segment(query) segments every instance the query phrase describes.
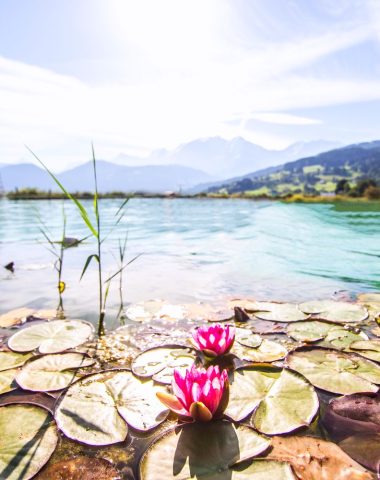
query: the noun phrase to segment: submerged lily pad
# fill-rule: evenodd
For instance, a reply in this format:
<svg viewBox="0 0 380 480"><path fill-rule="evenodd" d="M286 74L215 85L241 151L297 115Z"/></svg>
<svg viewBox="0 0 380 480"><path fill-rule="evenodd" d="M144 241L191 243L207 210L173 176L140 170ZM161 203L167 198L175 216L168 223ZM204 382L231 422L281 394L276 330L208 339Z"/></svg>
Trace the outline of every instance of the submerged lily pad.
<svg viewBox="0 0 380 480"><path fill-rule="evenodd" d="M309 314L315 314L318 318L335 323L346 323L359 322L366 319L368 316L368 312L366 308L361 305L330 300L322 300L320 301L316 301L306 302L299 305L300 310Z"/></svg>
<svg viewBox="0 0 380 480"><path fill-rule="evenodd" d="M297 478L304 480L373 480L373 476L364 468L353 460L336 445L333 443L317 438L305 436L291 436L289 437L272 437L272 444L273 448L269 453L266 458L279 461L289 462L293 468Z"/></svg>
<svg viewBox="0 0 380 480"><path fill-rule="evenodd" d="M66 353L60 354L45 355L28 362L16 377L16 381L23 389L33 391L57 391L65 388L73 382L76 376L76 370L80 368L87 367L94 364L94 360L78 353Z"/></svg>
<svg viewBox="0 0 380 480"><path fill-rule="evenodd" d="M6 393L12 391L18 386L14 384L15 375L16 376L18 372L18 369L8 369L8 370L0 372L0 394Z"/></svg>
<svg viewBox="0 0 380 480"><path fill-rule="evenodd" d="M190 349L182 347L175 346L173 347L158 347L147 350L138 355L132 362L132 370L134 374L140 377L151 378L159 383L170 384L172 379L173 372L175 368L186 369L194 363L195 357Z"/></svg>
<svg viewBox="0 0 380 480"><path fill-rule="evenodd" d="M78 320L58 320L47 323L37 324L21 330L13 335L8 341L9 348L17 352L29 352L38 348L41 353L58 353L68 349L76 347L87 341L93 335L93 329L92 325L86 322Z"/></svg>
<svg viewBox="0 0 380 480"><path fill-rule="evenodd" d="M265 362L271 362L283 359L287 355L288 351L284 346L277 342L271 340L263 339L261 343L258 347L254 348L249 347L242 345L238 342L235 343L231 351L231 353L243 360L260 363Z"/></svg>
<svg viewBox="0 0 380 480"><path fill-rule="evenodd" d="M366 334L362 332L355 332L345 328L343 326L315 320L313 321L300 322L288 325L287 334L294 339L307 343L322 341L324 345L341 349L348 347L353 342L359 340L367 340L368 338Z"/></svg>
<svg viewBox="0 0 380 480"><path fill-rule="evenodd" d="M149 380L141 381L128 371L119 371L115 370L91 375L77 382L71 386L63 397L57 409L55 417L58 425L65 435L72 439L91 445L105 445L119 442L125 440L128 430L127 424L139 430L145 431L155 427L166 419L168 412L156 397L156 393L164 388L156 386Z"/></svg>
<svg viewBox="0 0 380 480"><path fill-rule="evenodd" d="M47 462L54 451L58 440L58 436L55 424L52 420L51 415L45 410L39 407L22 405L12 405L0 407L0 478L10 480L27 480L33 477Z"/></svg>
<svg viewBox="0 0 380 480"><path fill-rule="evenodd" d="M335 350L321 349L300 349L289 354L287 358L287 364L293 369L305 376L314 386L333 393L343 394L377 392L378 388L376 384L380 384L380 366L375 363L356 355L340 352Z"/></svg>
<svg viewBox="0 0 380 480"><path fill-rule="evenodd" d="M102 458L92 457L80 456L71 459L58 462L48 466L38 477L38 480L121 480L121 476L112 464L108 461Z"/></svg>
<svg viewBox="0 0 380 480"><path fill-rule="evenodd" d="M230 388L230 398L225 414L234 421L241 421L254 411L251 421L252 425L261 432L270 435L286 433L311 423L319 408L318 398L313 386L298 374L289 370L270 367L259 366L240 369L234 372Z"/></svg>
<svg viewBox="0 0 380 480"><path fill-rule="evenodd" d="M261 311L255 312L255 316L260 319L264 320L280 322L296 322L305 320L309 318L309 315L300 310L297 305L289 303L269 303L268 301L265 305L267 311Z"/></svg>
<svg viewBox="0 0 380 480"><path fill-rule="evenodd" d="M237 473L230 468L235 464L252 458L267 450L270 445L270 440L246 426L237 427L232 423L225 421L215 421L206 424L202 423L189 424L171 430L162 436L152 444L144 454L140 463L140 476L141 480L173 479L182 480L194 478L202 480L214 478L242 479L246 478L253 479L276 478L292 479L294 477L269 477L271 463L266 464L267 477L259 476L260 468L258 468L256 477L251 469L248 474L244 474L245 469ZM240 472L244 476L239 476Z"/></svg>
<svg viewBox="0 0 380 480"><path fill-rule="evenodd" d="M376 362L380 362L380 340L371 340L367 341L358 341L351 343L349 349L352 351L354 351L360 355Z"/></svg>
<svg viewBox="0 0 380 480"><path fill-rule="evenodd" d="M367 468L377 473L380 473L380 434L372 433L358 433L348 437L339 443L340 448L346 452L352 458Z"/></svg>
<svg viewBox="0 0 380 480"><path fill-rule="evenodd" d="M0 351L0 371L2 371L21 366L30 358L31 358L32 354L21 354L16 352L6 351Z"/></svg>

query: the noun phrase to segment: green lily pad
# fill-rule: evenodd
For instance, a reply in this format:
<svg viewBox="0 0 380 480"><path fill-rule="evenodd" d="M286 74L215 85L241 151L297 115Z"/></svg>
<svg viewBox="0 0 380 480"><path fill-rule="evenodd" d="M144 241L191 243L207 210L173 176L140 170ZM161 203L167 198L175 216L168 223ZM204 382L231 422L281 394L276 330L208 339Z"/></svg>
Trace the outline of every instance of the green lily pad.
<svg viewBox="0 0 380 480"><path fill-rule="evenodd" d="M300 375L287 369L257 366L249 368L240 369L234 372L233 379L230 386L230 398L225 414L234 421L241 421L254 411L250 423L260 432L271 435L287 433L303 426L309 425L318 411L319 405L318 398L313 386Z"/></svg>
<svg viewBox="0 0 380 480"><path fill-rule="evenodd" d="M315 349L305 350L292 351L287 358L287 363L289 367L297 371L306 377L314 386L333 393L344 394L377 392L378 388L376 384L380 384L380 366L360 356L327 349Z"/></svg>
<svg viewBox="0 0 380 480"><path fill-rule="evenodd" d="M32 357L32 354L21 354L16 352L0 351L0 371L2 371L21 366L30 358Z"/></svg>
<svg viewBox="0 0 380 480"><path fill-rule="evenodd" d="M58 353L78 346L87 341L93 335L93 329L92 325L86 322L78 320L58 320L31 326L15 333L8 341L9 348L17 352L29 352L38 348L40 353Z"/></svg>
<svg viewBox="0 0 380 480"><path fill-rule="evenodd" d="M169 413L156 397L156 391L162 391L163 387L155 386L150 380L142 381L133 376L131 372L125 370L119 371L114 370L88 376L74 383L64 395L57 409L55 417L59 427L65 435L74 440L91 445L106 445L123 441L126 437L128 430L126 422L131 426L139 430L145 431L155 427L164 421Z"/></svg>
<svg viewBox="0 0 380 480"><path fill-rule="evenodd" d="M0 372L0 394L6 393L15 390L16 386L14 382L15 377L18 372L18 369L8 369L8 370Z"/></svg>
<svg viewBox="0 0 380 480"><path fill-rule="evenodd" d="M262 342L262 338L261 336L257 334L253 334L250 330L242 328L236 328L235 340L242 345L247 347L256 348L260 346Z"/></svg>
<svg viewBox="0 0 380 480"><path fill-rule="evenodd" d="M247 347L235 342L233 347L231 353L243 360L260 363L265 362L271 362L283 359L287 355L288 351L284 346L277 342L271 340L263 339L261 343L257 348L253 348Z"/></svg>
<svg viewBox="0 0 380 480"><path fill-rule="evenodd" d="M355 332L345 328L342 326L316 320L312 321L300 322L288 325L287 334L295 340L310 343L319 341L323 341L323 346L334 347L340 349L344 349L353 342L359 340L364 340L368 339L367 335L362 332Z"/></svg>
<svg viewBox="0 0 380 480"><path fill-rule="evenodd" d="M32 391L56 391L64 389L74 381L77 369L86 367L95 364L94 360L78 353L66 353L60 354L45 355L30 361L25 365L16 377L16 381L21 388Z"/></svg>
<svg viewBox="0 0 380 480"><path fill-rule="evenodd" d="M362 341L356 341L350 344L349 349L350 351L354 351L358 354L371 360L378 362L380 362L380 340L376 340Z"/></svg>
<svg viewBox="0 0 380 480"><path fill-rule="evenodd" d="M195 357L191 350L187 348L174 346L175 347L158 347L147 350L138 355L132 362L132 370L135 375L145 378L152 378L157 382L165 384L170 384L172 380L173 372L175 368L184 369L188 368L194 363Z"/></svg>
<svg viewBox="0 0 380 480"><path fill-rule="evenodd" d="M23 405L11 405L9 406L0 407L0 478L10 480L29 480L46 464L56 447L58 440L58 436L55 424L52 420L52 416L45 410L39 407Z"/></svg>
<svg viewBox="0 0 380 480"><path fill-rule="evenodd" d="M162 436L150 446L143 456L140 463L140 480L175 479L179 480L194 479L232 479L290 478L294 477L268 477L253 476L251 470L249 475L239 477L240 472L244 475L244 470L236 472L230 468L235 464L252 458L267 450L270 445L270 440L246 426L238 426L226 421L216 421L205 424L201 423L188 424L179 428L173 429ZM261 469L257 467L257 473Z"/></svg>
<svg viewBox="0 0 380 480"><path fill-rule="evenodd" d="M361 305L330 300L322 300L320 301L316 301L306 302L299 305L299 309L306 313L317 315L320 319L336 323L348 323L359 322L366 319L368 316L368 312L366 308Z"/></svg>
<svg viewBox="0 0 380 480"><path fill-rule="evenodd" d="M300 310L297 305L289 303L271 303L267 302L264 309L269 311L263 311L255 312L255 316L260 319L264 320L280 322L296 322L306 320L309 318L309 315Z"/></svg>

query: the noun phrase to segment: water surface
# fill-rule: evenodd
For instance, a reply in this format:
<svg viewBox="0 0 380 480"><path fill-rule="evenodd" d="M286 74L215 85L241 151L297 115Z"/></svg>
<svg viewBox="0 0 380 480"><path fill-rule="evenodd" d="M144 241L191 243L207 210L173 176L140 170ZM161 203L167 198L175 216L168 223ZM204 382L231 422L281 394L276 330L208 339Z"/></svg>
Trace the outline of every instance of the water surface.
<svg viewBox="0 0 380 480"><path fill-rule="evenodd" d="M277 202L230 199L131 199L118 229L112 231L105 243L105 273L110 275L117 270L117 256L118 240L128 232L128 244L127 255L129 259L140 253L141 257L126 269L124 277L124 298L129 302L158 298L179 302L219 299L229 295L252 296L260 299L301 300L328 297L341 289L351 293L380 289L380 207L375 204L352 203L336 204L288 204ZM63 203L67 218L67 235L80 238L86 236L88 232L74 206L68 201L10 201L3 198L0 202L0 265L14 261L17 269L13 275L2 268L0 274L0 312L25 305L47 308L56 307L56 274L53 268L53 259L39 230L38 215L43 219L53 238L58 240L61 236ZM84 278L78 281L87 255L95 252L95 243L90 239L82 245L66 251L63 276L67 286L64 298L66 311L70 316L95 319L97 308L96 265L90 266ZM104 232L108 231L120 200L103 200L101 204ZM114 324L113 318L120 302L117 279L112 286L109 301L109 323ZM91 207L92 201L84 201L85 207Z"/></svg>

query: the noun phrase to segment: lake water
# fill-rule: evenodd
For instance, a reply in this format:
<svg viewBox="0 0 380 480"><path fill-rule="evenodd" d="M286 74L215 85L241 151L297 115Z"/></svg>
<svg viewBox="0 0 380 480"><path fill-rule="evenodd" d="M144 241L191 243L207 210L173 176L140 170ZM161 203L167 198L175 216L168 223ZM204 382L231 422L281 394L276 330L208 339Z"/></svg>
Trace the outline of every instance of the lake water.
<svg viewBox="0 0 380 480"><path fill-rule="evenodd" d="M128 232L127 255L129 259L141 253L141 257L127 268L124 275L124 297L128 303L160 297L176 302L220 299L229 296L248 296L260 299L301 300L329 297L340 289L351 293L380 289L380 206L373 204L348 203L340 204L288 204L277 202L230 199L131 199L118 229L112 231L105 243L105 273L110 275L117 270L117 241ZM63 203L67 218L67 236L83 238L88 232L74 206L68 201L10 201L3 198L0 202L0 265L15 261L15 273L11 274L2 268L0 272L0 313L25 305L40 308L54 308L57 302L56 285L56 274L53 268L53 259L38 228L38 214L44 221L56 241L61 237ZM69 249L65 253L63 278L67 285L64 295L65 311L72 317L95 319L97 310L96 264L91 265L83 279L78 281L87 255L95 252L95 244L91 239L78 247ZM111 225L120 200L102 200L101 210L105 231ZM118 285L116 280L111 287L108 312L109 325L113 326L119 299ZM84 201L86 207L93 203Z"/></svg>

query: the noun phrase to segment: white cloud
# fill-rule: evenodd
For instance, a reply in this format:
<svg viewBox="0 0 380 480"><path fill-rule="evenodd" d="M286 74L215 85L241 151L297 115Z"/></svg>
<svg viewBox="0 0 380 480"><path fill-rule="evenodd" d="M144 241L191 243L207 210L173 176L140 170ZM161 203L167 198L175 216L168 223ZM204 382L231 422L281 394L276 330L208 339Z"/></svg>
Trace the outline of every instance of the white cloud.
<svg viewBox="0 0 380 480"><path fill-rule="evenodd" d="M252 113L247 120L252 119L260 121L266 123L270 123L282 125L312 125L321 124L322 120L311 118L283 113L270 112L266 113L259 112L257 113Z"/></svg>
<svg viewBox="0 0 380 480"><path fill-rule="evenodd" d="M239 35L236 13L229 2L220 0L181 2L170 0L150 3L149 19L146 13L146 1L133 2L134 10L122 10L129 2L113 0L113 19L120 18L115 34L124 44L125 56L118 61L125 72L118 82L112 81L97 83L81 81L72 76L57 74L49 70L0 57L0 162L15 161L27 156L22 145L27 144L55 168L87 158L91 139L95 142L99 156L108 158L122 151L134 153L162 147L173 148L178 144L199 137L218 135L229 137L243 135L265 146L278 147L291 142L294 138L248 131L244 122L251 118L264 122L281 125L316 125L322 123L317 119L295 115L288 112L295 109L335 105L351 102L380 99L380 85L377 80L348 77L341 71L322 76L305 71L315 62L372 39L376 32L374 23L342 24L327 33L311 33L302 37L290 37L287 41L243 42ZM240 117L241 124L231 125L227 120Z"/></svg>

